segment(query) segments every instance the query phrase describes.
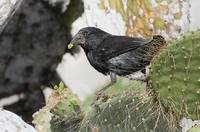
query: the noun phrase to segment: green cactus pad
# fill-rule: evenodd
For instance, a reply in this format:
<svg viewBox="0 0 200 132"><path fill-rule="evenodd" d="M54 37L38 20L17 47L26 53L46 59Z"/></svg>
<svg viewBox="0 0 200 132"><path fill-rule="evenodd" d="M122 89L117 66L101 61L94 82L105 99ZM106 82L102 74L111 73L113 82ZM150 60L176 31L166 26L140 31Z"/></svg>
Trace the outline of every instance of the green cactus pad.
<svg viewBox="0 0 200 132"><path fill-rule="evenodd" d="M123 77L118 79L117 83L113 85L104 91L104 96L98 97L98 100L94 98L93 99L89 98L84 105L84 111L85 115L80 125L80 132L130 132L135 131L140 132L161 131L179 131L177 122L176 117L165 112L159 101L154 100L146 91L146 83L139 81L133 81Z"/></svg>
<svg viewBox="0 0 200 132"><path fill-rule="evenodd" d="M200 32L194 32L186 34L183 38L168 45L158 57L154 59L151 65L150 79L152 83L152 89L158 96L165 107L174 112L180 117L185 116L194 119L200 119Z"/></svg>
<svg viewBox="0 0 200 132"><path fill-rule="evenodd" d="M188 132L200 132L200 125L197 125L193 126L190 130L189 128Z"/></svg>
<svg viewBox="0 0 200 132"><path fill-rule="evenodd" d="M146 95L138 95L133 91L129 91L125 92L124 90L124 92L113 97L107 100L106 102L94 103L94 106L88 111L87 112L81 124L80 132L127 132L131 131L144 132L157 131L155 132L162 131L178 131L176 120L173 121L169 119L169 117L162 109L158 102L154 102L154 100ZM172 121L173 123L169 122Z"/></svg>
<svg viewBox="0 0 200 132"><path fill-rule="evenodd" d="M80 101L76 95L71 92L68 88L65 88L63 83L62 82L58 85L55 85L54 89L51 95L48 100L47 105L34 114L33 117L34 118L33 123L38 131L43 132L58 132L73 131L77 131L79 128L79 124L82 120L83 118L80 106Z"/></svg>

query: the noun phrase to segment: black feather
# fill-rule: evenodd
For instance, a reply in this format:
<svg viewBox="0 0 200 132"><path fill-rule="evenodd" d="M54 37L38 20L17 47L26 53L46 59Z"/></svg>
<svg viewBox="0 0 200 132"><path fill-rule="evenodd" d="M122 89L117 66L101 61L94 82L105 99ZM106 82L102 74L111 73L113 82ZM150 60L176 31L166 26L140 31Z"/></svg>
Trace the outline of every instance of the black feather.
<svg viewBox="0 0 200 132"><path fill-rule="evenodd" d="M83 48L90 63L95 69L104 74L113 73L118 74L116 75L124 76L144 69L150 62L153 58L166 43L163 37L159 35L155 35L152 39L146 39L137 37L119 36L112 35L101 30L97 28L92 27L88 27L80 30L77 34L78 34L84 37L85 38L80 38L86 40L81 42L80 44L82 48Z"/></svg>
<svg viewBox="0 0 200 132"><path fill-rule="evenodd" d="M125 36L110 36L106 38L105 38L97 48L97 55L105 61L122 54L138 48L145 44L149 43L150 40L146 40L141 38L133 38Z"/></svg>

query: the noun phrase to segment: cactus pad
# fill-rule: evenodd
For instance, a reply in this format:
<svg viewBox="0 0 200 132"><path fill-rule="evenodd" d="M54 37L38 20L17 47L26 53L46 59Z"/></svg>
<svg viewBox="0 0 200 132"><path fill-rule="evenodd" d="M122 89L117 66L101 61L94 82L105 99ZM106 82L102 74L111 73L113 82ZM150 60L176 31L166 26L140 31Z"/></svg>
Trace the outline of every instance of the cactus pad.
<svg viewBox="0 0 200 132"><path fill-rule="evenodd" d="M73 131L77 131L79 128L79 124L82 120L83 117L82 114L80 107L80 102L77 96L71 92L68 88L65 88L63 83L62 82L58 85L55 85L54 89L51 95L48 100L47 105L34 114L33 117L34 118L33 123L38 131L43 132L58 132L69 131L69 132Z"/></svg>
<svg viewBox="0 0 200 132"><path fill-rule="evenodd" d="M168 45L163 51L160 55L155 58L151 65L150 79L152 83L153 90L158 96L165 107L174 112L180 117L185 116L194 119L200 119L200 32L194 32L186 34L183 38Z"/></svg>
<svg viewBox="0 0 200 132"><path fill-rule="evenodd" d="M176 129L177 124L175 122L173 127L168 121L169 121L168 117L162 110L158 103L154 103L154 102L151 98L147 97L142 99L136 95L135 94L134 92L127 92L127 93L119 95L106 102L102 102L98 105L94 106L86 115L81 124L80 132L84 132L86 131L91 132L95 131L102 132L108 131L111 132L115 132L119 131L124 132L135 131L139 132L160 131L167 131L165 130L172 131L178 131L177 127Z"/></svg>
<svg viewBox="0 0 200 132"><path fill-rule="evenodd" d="M190 130L189 128L188 132L199 132L200 130L200 125L197 125L193 126Z"/></svg>

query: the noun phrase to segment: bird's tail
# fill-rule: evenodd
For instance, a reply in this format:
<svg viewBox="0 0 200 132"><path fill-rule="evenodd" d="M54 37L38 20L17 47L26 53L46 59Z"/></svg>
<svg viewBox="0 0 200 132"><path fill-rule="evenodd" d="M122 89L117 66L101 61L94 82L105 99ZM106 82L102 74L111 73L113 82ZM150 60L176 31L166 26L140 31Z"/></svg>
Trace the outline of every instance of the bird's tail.
<svg viewBox="0 0 200 132"><path fill-rule="evenodd" d="M144 46L145 52L146 50L146 55L145 55L148 60L152 60L154 57L155 56L160 53L160 52L166 45L167 44L165 38L163 36L159 35L154 35L151 41Z"/></svg>
<svg viewBox="0 0 200 132"><path fill-rule="evenodd" d="M160 35L154 35L152 41L151 39L151 44L154 46L158 46L162 47L166 45L166 41L164 37Z"/></svg>

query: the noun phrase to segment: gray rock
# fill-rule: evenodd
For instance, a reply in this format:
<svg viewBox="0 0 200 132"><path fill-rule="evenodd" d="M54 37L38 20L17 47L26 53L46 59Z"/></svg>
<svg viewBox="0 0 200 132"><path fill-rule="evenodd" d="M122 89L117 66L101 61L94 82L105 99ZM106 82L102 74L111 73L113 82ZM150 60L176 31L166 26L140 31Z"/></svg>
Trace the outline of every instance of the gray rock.
<svg viewBox="0 0 200 132"><path fill-rule="evenodd" d="M24 0L19 8L2 33L0 37L0 98L6 97L10 96L14 94L19 94L23 93L25 96L20 101L8 106L4 107L20 115L27 120L31 120L31 115L45 104L45 102L41 87L42 86L51 86L60 80L56 72L56 68L58 64L61 60L63 55L66 51L66 44L71 40L71 36L70 32L71 28L71 24L79 15L80 17L81 12L77 13L79 7L83 7L82 1L78 0L74 0L69 4L67 12L63 13L55 8L51 7L48 2L45 2L45 0ZM73 11L77 11L73 15ZM76 8L73 6L77 5Z"/></svg>
<svg viewBox="0 0 200 132"><path fill-rule="evenodd" d="M0 34L1 32L12 17L15 12L18 8L22 1L23 0L1 0L0 3Z"/></svg>
<svg viewBox="0 0 200 132"><path fill-rule="evenodd" d="M1 109L0 110L0 128L1 132L37 132L34 128L22 120L20 117L13 113L12 112Z"/></svg>

